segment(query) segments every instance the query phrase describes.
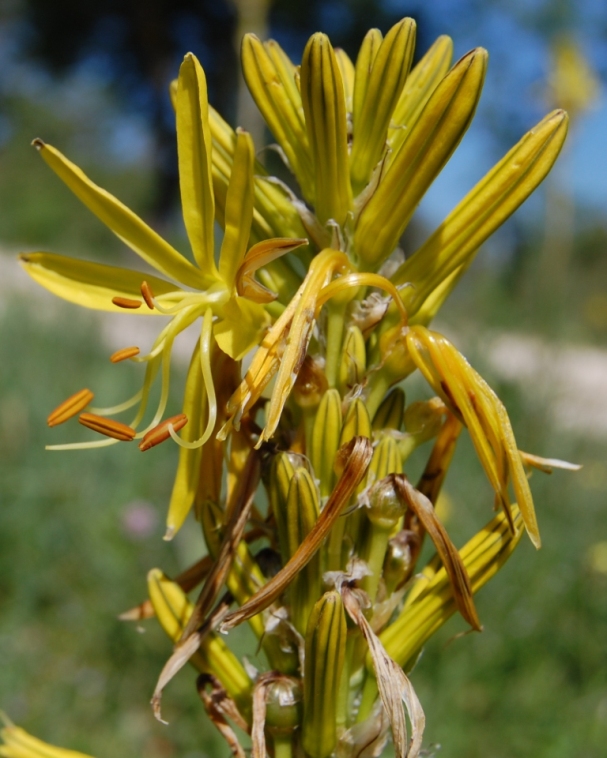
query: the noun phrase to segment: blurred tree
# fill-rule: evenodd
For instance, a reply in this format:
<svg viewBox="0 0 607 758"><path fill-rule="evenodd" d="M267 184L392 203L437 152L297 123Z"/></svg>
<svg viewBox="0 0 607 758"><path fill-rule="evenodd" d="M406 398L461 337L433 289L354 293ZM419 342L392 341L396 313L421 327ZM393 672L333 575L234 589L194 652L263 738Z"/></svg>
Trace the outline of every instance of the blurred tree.
<svg viewBox="0 0 607 758"><path fill-rule="evenodd" d="M168 96L168 82L176 76L181 57L190 49L200 57L207 72L213 101L221 111L230 113L233 108L231 97L236 85L236 58L231 44L235 23L235 11L229 3L212 0L100 0L94 3L84 3L79 0L22 0L22 12L28 28L25 52L43 64L56 76L66 73L75 66L89 66L106 79L128 108L145 112L156 142L155 159L158 178L155 206L158 214L168 210L174 203L177 182L173 115Z"/></svg>

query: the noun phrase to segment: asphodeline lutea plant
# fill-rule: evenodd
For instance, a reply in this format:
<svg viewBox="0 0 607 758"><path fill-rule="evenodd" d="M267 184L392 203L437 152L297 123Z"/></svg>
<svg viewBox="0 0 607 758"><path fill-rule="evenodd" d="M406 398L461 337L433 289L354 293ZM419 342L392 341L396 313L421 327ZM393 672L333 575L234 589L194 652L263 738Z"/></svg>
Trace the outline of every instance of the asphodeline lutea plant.
<svg viewBox="0 0 607 758"><path fill-rule="evenodd" d="M109 408L90 407L94 392L83 388L50 415L51 426L75 416L104 439L53 446L57 450L138 441L143 452L172 437L182 448L167 515L167 539L175 535L192 509L206 541L200 561L172 579L155 567L148 575L149 599L122 615L125 620L156 617L175 645L154 692L153 707L159 719L162 689L188 661L200 672L196 685L204 707L236 756L243 757L244 734L250 735L254 758L379 755L391 735L398 758L420 755L425 717L408 675L429 637L457 611L475 631L481 629L473 595L503 566L525 531L538 548L541 541L525 468L562 465L519 451L504 405L453 344L428 326L489 235L524 201L548 173L566 137L567 115L555 110L529 131L468 194L418 250L405 260L397 245L417 205L458 144L472 120L483 86L488 54L478 47L451 66L452 40L441 36L412 70L415 22L404 18L384 36L374 28L365 36L355 64L321 32L308 40L300 66L295 66L276 42L245 36L241 52L245 79L294 180L288 185L266 173L246 132L232 129L208 103L204 71L194 56L188 54L171 89L176 115L181 201L192 257L185 257L54 148L37 139L34 143L46 162L87 207L159 275L72 260L42 251L21 256L24 268L44 287L79 306L168 318L147 356L131 345L110 358L145 363L144 387L135 397ZM466 428L495 494L496 515L459 550L455 547L434 509L462 429ZM188 370L182 409L167 418L171 347L178 333L198 322L201 333ZM262 650L258 671L244 665L229 648L229 629L249 622ZM71 756L71 752L41 747L18 727L6 726L2 756ZM402 381L419 370L436 396L428 401L406 399ZM410 455L431 442L421 480L414 486L405 475ZM417 565L426 533L437 554L424 568ZM160 399L155 411L147 412L151 387L160 372ZM111 418L139 406L130 424ZM224 229L216 255L214 222Z"/></svg>

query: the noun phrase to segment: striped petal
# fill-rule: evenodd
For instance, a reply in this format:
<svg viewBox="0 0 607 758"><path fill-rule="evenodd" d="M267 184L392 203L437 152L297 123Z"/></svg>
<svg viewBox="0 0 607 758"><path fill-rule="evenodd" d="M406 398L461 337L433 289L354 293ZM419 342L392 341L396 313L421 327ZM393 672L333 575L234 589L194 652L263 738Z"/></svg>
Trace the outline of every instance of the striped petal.
<svg viewBox="0 0 607 758"><path fill-rule="evenodd" d="M327 36L318 32L311 37L304 51L301 68L301 91L307 131L315 170L315 204L316 214L322 223L332 219L342 226L352 205L352 195L349 177L348 143L344 88L340 70L333 48Z"/></svg>
<svg viewBox="0 0 607 758"><path fill-rule="evenodd" d="M72 303L96 310L125 313L124 309L113 304L112 299L116 297L141 299L141 283L146 280L156 296L162 296L162 302L169 307L180 299L180 295L183 291L169 282L142 272L74 259L52 253L36 252L20 255L20 262L27 273L39 284L54 294ZM144 307L128 312L143 315L159 315L159 311Z"/></svg>
<svg viewBox="0 0 607 758"><path fill-rule="evenodd" d="M354 195L359 194L369 180L372 172L384 152L389 124L408 75L413 55L415 40L415 22L407 17L394 26L379 45L363 44L356 66L355 90L353 120L353 141L350 159L352 184ZM372 30L365 40L376 30Z"/></svg>
<svg viewBox="0 0 607 758"><path fill-rule="evenodd" d="M214 257L214 226L215 208L212 179L211 131L209 125L207 89L204 71L195 56L187 54L180 68L176 97L177 141L181 197L184 222L196 262L206 276L215 278L216 272Z"/></svg>
<svg viewBox="0 0 607 758"><path fill-rule="evenodd" d="M423 305L427 320L435 313L471 262L480 246L519 206L535 189L547 175L559 154L567 134L568 118L564 111L553 111L522 138L504 157L471 191L448 216L421 248L399 268L392 278L397 285L407 282L413 285L403 293L409 313L413 316ZM440 298L434 293L440 286L441 290ZM449 286L442 284L450 277ZM426 306L425 299L431 299Z"/></svg>
<svg viewBox="0 0 607 758"><path fill-rule="evenodd" d="M234 157L226 201L225 218L225 232L219 259L219 272L225 283L230 287L234 285L237 272L245 256L249 239L253 214L253 184L254 146L251 136L243 130L238 129Z"/></svg>
<svg viewBox="0 0 607 758"><path fill-rule="evenodd" d="M61 152L39 140L35 140L34 144L45 161L59 177L86 206L128 246L154 268L166 276L194 288L203 288L207 282L204 275L141 219L112 195L91 181L83 171L65 157Z"/></svg>
<svg viewBox="0 0 607 758"><path fill-rule="evenodd" d="M472 51L459 61L432 94L417 122L402 145L375 192L358 217L355 233L355 250L366 267L377 267L392 253L418 204L461 140L473 117L483 84L487 60L487 52L480 48Z"/></svg>

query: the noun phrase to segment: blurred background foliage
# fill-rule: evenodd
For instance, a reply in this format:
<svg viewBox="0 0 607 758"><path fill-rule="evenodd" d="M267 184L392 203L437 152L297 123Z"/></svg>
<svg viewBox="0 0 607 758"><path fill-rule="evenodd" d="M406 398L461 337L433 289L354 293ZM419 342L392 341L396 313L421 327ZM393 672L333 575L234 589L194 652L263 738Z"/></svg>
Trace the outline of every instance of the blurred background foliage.
<svg viewBox="0 0 607 758"><path fill-rule="evenodd" d="M144 598L146 570L156 565L173 574L199 556L201 544L194 526L168 545L160 539L177 450L167 445L143 455L127 446L87 452L47 453L43 445L79 435L75 427L48 432L45 416L63 398L82 386L94 387L102 404L121 400L137 387L136 367L108 363L111 350L147 339L132 336L144 322L78 311L35 289L15 264L16 251L41 249L117 263L130 254L46 169L28 143L36 136L53 143L185 250L178 205L173 120L166 88L186 50L198 54L208 74L211 102L231 121L261 132L241 89L236 39L246 30L275 37L297 61L309 34L321 28L353 56L368 27L386 28L406 14L418 21L418 56L442 32L453 36L457 57L476 44L488 47L491 57L485 92L474 125L407 232L402 246L410 250L546 109L562 104L573 112L570 142L546 186L490 241L441 316L440 325L497 390L509 409L521 448L585 464L580 474L532 477L545 547L537 554L526 543L478 599L484 633L457 637L464 625L453 619L428 647L412 677L427 712L427 737L447 757L601 758L607 739L607 465L604 454L607 435L607 185L607 112L603 95L607 64L607 8L601 0L304 0L238 0L137 0L84 3L73 0L1 0L0 19L0 704L14 720L45 739L98 755L195 758L228 755L196 701L191 672L183 671L164 698L168 729L154 722L147 701L170 646L153 622L140 629L117 622L116 615ZM442 508L455 541L461 545L490 515L492 497L470 445L464 440L452 468ZM244 633L238 647L256 662L256 648ZM176 385L183 379L183 365L178 363Z"/></svg>

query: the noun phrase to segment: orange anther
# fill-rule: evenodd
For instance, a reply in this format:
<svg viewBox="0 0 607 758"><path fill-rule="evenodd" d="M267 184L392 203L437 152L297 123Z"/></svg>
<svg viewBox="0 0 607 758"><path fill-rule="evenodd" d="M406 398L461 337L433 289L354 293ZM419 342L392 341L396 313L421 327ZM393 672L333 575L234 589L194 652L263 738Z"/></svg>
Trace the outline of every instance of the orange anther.
<svg viewBox="0 0 607 758"><path fill-rule="evenodd" d="M138 300L122 297L117 296L117 297L112 298L112 303L118 307L126 309L137 309L141 307L142 303Z"/></svg>
<svg viewBox="0 0 607 758"><path fill-rule="evenodd" d="M110 356L110 361L113 363L117 363L128 359L136 356L140 353L140 349L136 346L132 346L118 350Z"/></svg>
<svg viewBox="0 0 607 758"><path fill-rule="evenodd" d="M92 430L109 437L122 441L130 441L135 437L136 431L129 426L123 423L90 413L82 413L79 418L79 422Z"/></svg>
<svg viewBox="0 0 607 758"><path fill-rule="evenodd" d="M179 414L165 420L145 434L139 445L140 451L145 451L165 441L170 437L169 425L172 425L175 432L180 431L188 422L188 417L184 414Z"/></svg>
<svg viewBox="0 0 607 758"><path fill-rule="evenodd" d="M89 389L83 389L68 398L62 403L48 416L47 421L48 425L52 427L63 423L83 410L94 398L94 394Z"/></svg>
<svg viewBox="0 0 607 758"><path fill-rule="evenodd" d="M150 310L154 310L154 304L153 300L154 298L154 294L150 286L147 281L143 281L141 285L141 294L147 305Z"/></svg>

